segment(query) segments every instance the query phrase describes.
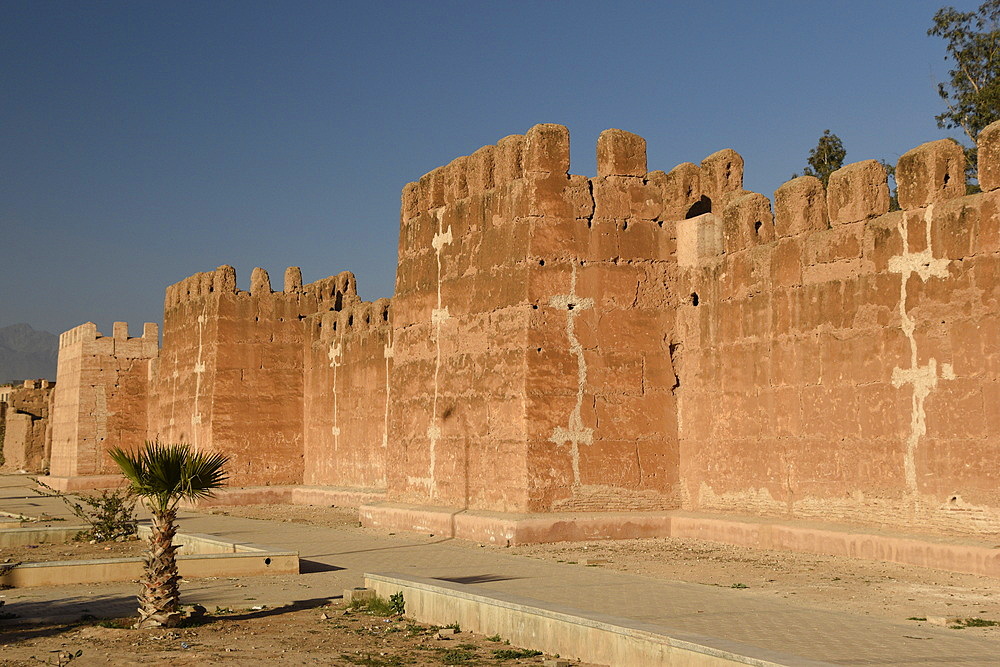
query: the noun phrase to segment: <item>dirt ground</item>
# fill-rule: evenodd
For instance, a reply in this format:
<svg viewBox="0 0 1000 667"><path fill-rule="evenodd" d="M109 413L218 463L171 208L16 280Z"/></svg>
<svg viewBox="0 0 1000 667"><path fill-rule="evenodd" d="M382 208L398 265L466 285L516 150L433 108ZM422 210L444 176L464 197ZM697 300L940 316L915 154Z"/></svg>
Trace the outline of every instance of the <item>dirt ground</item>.
<svg viewBox="0 0 1000 667"><path fill-rule="evenodd" d="M0 547L0 563L21 562L43 562L108 558L140 557L145 553L146 542L142 540L134 539L121 542L99 543L91 544L86 541L77 541L65 543L45 543L7 547Z"/></svg>
<svg viewBox="0 0 1000 667"><path fill-rule="evenodd" d="M793 601L797 604L905 621L912 618L927 618L942 624L951 618L978 618L1000 622L1000 579L963 574L905 565L832 556L761 550L694 539L657 538L499 547L455 540L457 546L492 549L514 555L575 564L581 567L600 567L656 578L761 592ZM238 507L212 508L212 512L236 516L364 530L358 526L356 509L312 506L252 505ZM1000 626L964 628L965 632L1000 639Z"/></svg>
<svg viewBox="0 0 1000 667"><path fill-rule="evenodd" d="M544 657L498 658L492 651L514 650L499 638L488 638L463 632L450 639L437 639L435 629L403 619L379 617L356 612L346 614L342 603L326 605L325 600L295 608L234 610L211 615L207 624L173 631L137 631L94 624L18 627L15 620L0 621L0 665L59 664L59 652L83 652L73 665L158 665L249 664L263 661L282 664L383 665L490 665L541 664ZM734 593L774 595L802 605L871 615L920 626L930 622L955 627L954 618L1000 621L1000 580L895 564L827 556L758 550L691 539L639 539L633 540L549 544L504 548L459 541L453 544L471 549L493 549L510 555L564 562L582 567L608 568L645 576L732 588ZM356 509L311 506L257 505L200 510L214 513L367 531L358 525ZM1000 625L954 629L965 634L1000 641Z"/></svg>
<svg viewBox="0 0 1000 667"><path fill-rule="evenodd" d="M517 649L498 636L486 637L463 631L445 638L438 638L439 627L419 624L398 616L371 615L361 611L349 611L341 603L311 607L239 610L222 610L208 615L206 623L187 628L138 631L121 627L132 619L86 623L75 625L10 626L11 621L0 621L0 665L66 664L72 655L72 665L150 665L177 666L274 664L289 665L366 665L372 667L403 665L542 665L547 656ZM583 667L587 663L571 663Z"/></svg>

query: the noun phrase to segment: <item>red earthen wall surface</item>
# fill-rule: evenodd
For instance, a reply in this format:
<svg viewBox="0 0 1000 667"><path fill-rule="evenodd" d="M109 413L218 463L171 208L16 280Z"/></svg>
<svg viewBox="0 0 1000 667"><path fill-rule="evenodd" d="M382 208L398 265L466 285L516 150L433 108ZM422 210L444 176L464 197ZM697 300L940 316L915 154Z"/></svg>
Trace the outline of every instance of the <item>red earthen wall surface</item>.
<svg viewBox="0 0 1000 667"><path fill-rule="evenodd" d="M384 298L372 303L354 300L338 311L328 311L306 318L304 421L304 483L309 485L340 486L380 490L385 488L387 433L389 414L389 374L392 362L390 301Z"/></svg>
<svg viewBox="0 0 1000 667"><path fill-rule="evenodd" d="M845 167L831 177L828 191L814 178L794 179L775 192L776 218L764 197L750 193L731 201L721 214L725 255L703 257L689 279L700 303L680 309L686 340L681 393L682 471L687 508L946 529L961 532L1000 529L1000 471L995 464L1000 447L1000 398L997 359L1000 352L999 191L965 197L962 150L950 141L928 143L903 156L898 169L900 203L906 210L890 213L885 171L874 160Z"/></svg>
<svg viewBox="0 0 1000 667"><path fill-rule="evenodd" d="M891 213L884 169L873 160L846 166L831 176L828 188L812 177L793 179L769 198L742 189L743 160L731 149L665 172L647 170L644 139L618 129L603 132L597 143L597 177L569 175L569 136L562 125L540 125L434 170L403 189L396 292L391 302L360 303L350 273L303 286L297 269L286 273L284 292L272 293L265 271L255 270L249 293L237 290L231 267L196 275L167 289L163 348L151 372L148 433L228 453L236 484L305 484L380 489L393 502L509 512L689 509L874 523L951 532L1000 531L997 455L1000 451L1000 124L981 133L980 194L965 196L962 149L950 141L931 142L904 154L897 168L901 211ZM78 348L86 330L62 347L55 427L64 474L98 474L93 439L95 387L119 384ZM130 393L145 396L139 374Z"/></svg>
<svg viewBox="0 0 1000 667"><path fill-rule="evenodd" d="M112 447L135 448L145 440L147 428L150 364L157 356L158 330L156 324L146 323L142 338L128 338L128 324L119 322L114 325L114 336L102 336L93 323L87 323L61 334L56 387L53 402L52 448L50 475L60 478L111 474L116 468L105 452Z"/></svg>

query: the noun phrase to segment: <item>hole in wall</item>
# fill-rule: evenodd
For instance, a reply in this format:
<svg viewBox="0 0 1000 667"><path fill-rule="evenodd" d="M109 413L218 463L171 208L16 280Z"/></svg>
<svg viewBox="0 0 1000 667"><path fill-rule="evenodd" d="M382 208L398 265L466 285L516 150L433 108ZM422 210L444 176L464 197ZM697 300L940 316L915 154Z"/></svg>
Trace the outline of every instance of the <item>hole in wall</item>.
<svg viewBox="0 0 1000 667"><path fill-rule="evenodd" d="M710 198L704 195L702 195L688 210L684 219L688 219L711 212L712 203Z"/></svg>
<svg viewBox="0 0 1000 667"><path fill-rule="evenodd" d="M567 310L572 310L575 308L575 304L571 303L567 304Z"/></svg>
<svg viewBox="0 0 1000 667"><path fill-rule="evenodd" d="M264 559L264 563L269 566L271 563L271 558L268 557Z"/></svg>
<svg viewBox="0 0 1000 667"><path fill-rule="evenodd" d="M382 311L382 317L383 321L388 321L388 316L389 312L387 308Z"/></svg>
<svg viewBox="0 0 1000 667"><path fill-rule="evenodd" d="M354 322L354 320L353 315L349 315L347 323L348 326L353 326Z"/></svg>
<svg viewBox="0 0 1000 667"><path fill-rule="evenodd" d="M622 229L623 231L628 229L628 221L624 221L622 225Z"/></svg>
<svg viewBox="0 0 1000 667"><path fill-rule="evenodd" d="M335 298L334 309L338 311L342 309L343 305L343 294L339 291L338 291Z"/></svg>
<svg viewBox="0 0 1000 667"><path fill-rule="evenodd" d="M696 292L692 292L690 296L690 298L692 306L698 306L699 304L699 296Z"/></svg>
<svg viewBox="0 0 1000 667"><path fill-rule="evenodd" d="M588 218L587 223L588 228L592 228L593 222L590 218L589 220Z"/></svg>
<svg viewBox="0 0 1000 667"><path fill-rule="evenodd" d="M657 223L658 227L662 228L664 223L662 220L658 220Z"/></svg>
<svg viewBox="0 0 1000 667"><path fill-rule="evenodd" d="M756 221L754 224L754 228L755 232L759 235L761 227L762 227L763 223L760 221Z"/></svg>
<svg viewBox="0 0 1000 667"><path fill-rule="evenodd" d="M545 261L546 260L542 259L538 261L539 266L543 266L545 265Z"/></svg>
<svg viewBox="0 0 1000 667"><path fill-rule="evenodd" d="M536 304L532 304L532 309L536 310L538 309L538 305Z"/></svg>
<svg viewBox="0 0 1000 667"><path fill-rule="evenodd" d="M536 347L536 352L542 352L543 348L539 347L537 349Z"/></svg>
<svg viewBox="0 0 1000 667"><path fill-rule="evenodd" d="M943 184L946 185L949 183L950 179L950 174L946 173L945 173L943 179Z"/></svg>

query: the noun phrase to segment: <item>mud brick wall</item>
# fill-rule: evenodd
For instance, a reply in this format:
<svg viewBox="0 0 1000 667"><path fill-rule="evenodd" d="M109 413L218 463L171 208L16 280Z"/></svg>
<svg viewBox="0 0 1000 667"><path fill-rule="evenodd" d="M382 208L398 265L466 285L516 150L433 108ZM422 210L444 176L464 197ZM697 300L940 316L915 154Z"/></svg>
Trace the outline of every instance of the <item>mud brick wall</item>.
<svg viewBox="0 0 1000 667"><path fill-rule="evenodd" d="M254 269L249 292L237 289L235 270L225 265L215 271L197 274L168 288L165 303L165 335L153 385L157 406L151 413L150 436L169 442L186 442L199 449L223 452L230 457L229 471L233 485L300 484L303 476L303 319L320 307L315 286L302 286L300 272L293 267L286 274L285 291L273 293L266 270Z"/></svg>
<svg viewBox="0 0 1000 667"><path fill-rule="evenodd" d="M306 319L304 386L304 456L305 484L385 489L390 392L389 381L392 359L390 301L360 302L352 292L353 300L342 304L339 310L321 312Z"/></svg>
<svg viewBox="0 0 1000 667"><path fill-rule="evenodd" d="M789 181L775 192L774 209L763 195L746 193L729 200L719 217L687 223L683 242L696 246L697 224L723 238L721 246L704 246L692 252L691 297L679 310L684 346L680 412L681 462L685 506L691 509L849 521L962 532L1000 529L1000 466L1000 390L1000 263L1000 192L987 176L980 181L989 192L965 197L963 152L954 142L938 140L905 153L897 168L901 211L890 212L885 170L874 160L848 165L831 176L828 189L811 176ZM987 171L996 168L988 145L979 152Z"/></svg>
<svg viewBox="0 0 1000 667"><path fill-rule="evenodd" d="M391 499L503 511L650 509L677 505L678 444L676 429L673 306L677 301L674 225L665 223L681 216L700 199L700 168L685 164L670 174L646 171L645 143L640 137L616 130L604 133L598 143L599 175L594 179L569 174L569 135L562 125L538 125L524 135L513 135L433 171L404 189L397 287L394 299L394 354L388 483Z"/></svg>
<svg viewBox="0 0 1000 667"><path fill-rule="evenodd" d="M56 385L52 408L52 445L50 475L58 477L111 474L117 469L105 452L112 447L133 448L142 444L147 435L148 399L148 382L151 361L156 358L158 351L158 328L156 324L145 323L142 338L129 338L127 322L115 322L112 337L100 335L94 323L84 324L61 334Z"/></svg>
<svg viewBox="0 0 1000 667"><path fill-rule="evenodd" d="M0 425L4 430L2 441L3 455L0 459L7 470L26 470L30 472L39 472L47 468L51 450L51 424L50 415L55 385L45 380L27 380L20 385L11 389L5 401L0 407Z"/></svg>

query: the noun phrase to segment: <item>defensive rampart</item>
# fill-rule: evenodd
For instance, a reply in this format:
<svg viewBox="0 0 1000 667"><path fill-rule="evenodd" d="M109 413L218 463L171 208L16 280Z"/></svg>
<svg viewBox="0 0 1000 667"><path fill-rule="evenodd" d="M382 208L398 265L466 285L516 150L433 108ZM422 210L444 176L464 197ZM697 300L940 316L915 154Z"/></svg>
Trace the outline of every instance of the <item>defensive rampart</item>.
<svg viewBox="0 0 1000 667"><path fill-rule="evenodd" d="M578 523L614 535L636 514L679 509L874 524L949 533L1000 532L997 456L1000 448L1000 124L981 133L979 194L966 195L962 150L953 141L930 142L903 155L897 167L899 211L892 211L885 170L873 160L849 165L831 175L828 187L810 176L789 181L770 199L742 188L743 160L729 149L667 172L647 170L645 140L619 129L598 137L596 177L569 174L569 133L560 125L539 125L432 171L403 189L396 291L391 301L361 302L349 272L303 286L298 269L287 270L283 292L272 292L266 272L255 269L249 292L238 289L230 266L190 277L166 290L163 349L143 348L150 368L130 385L86 369L81 359L117 360L114 352L84 352L79 340L101 347L92 324L66 333L60 364L53 474L84 476L103 473L100 395L149 397L134 409L146 425L117 429L123 443L144 435L228 453L235 484L311 485L383 492L393 507L365 509L372 524L427 525L428 517L472 525L484 535L514 515L619 512L615 517Z"/></svg>

